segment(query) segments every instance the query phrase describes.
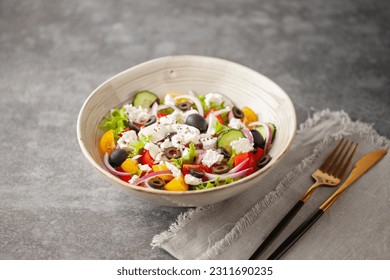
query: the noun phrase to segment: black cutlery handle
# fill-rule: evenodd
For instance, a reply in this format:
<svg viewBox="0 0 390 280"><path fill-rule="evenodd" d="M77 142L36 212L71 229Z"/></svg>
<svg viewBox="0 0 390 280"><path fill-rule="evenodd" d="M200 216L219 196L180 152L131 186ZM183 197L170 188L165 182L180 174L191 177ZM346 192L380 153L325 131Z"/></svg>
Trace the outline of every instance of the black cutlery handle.
<svg viewBox="0 0 390 280"><path fill-rule="evenodd" d="M280 234L286 227L289 223L296 215L305 203L301 200L299 200L284 217L272 231L266 238L263 242L252 255L249 259L250 260L254 260L258 256L264 252Z"/></svg>
<svg viewBox="0 0 390 280"><path fill-rule="evenodd" d="M305 221L288 237L286 239L270 256L267 260L273 260L280 259L304 234L322 215L324 211L320 209L319 209L315 212Z"/></svg>

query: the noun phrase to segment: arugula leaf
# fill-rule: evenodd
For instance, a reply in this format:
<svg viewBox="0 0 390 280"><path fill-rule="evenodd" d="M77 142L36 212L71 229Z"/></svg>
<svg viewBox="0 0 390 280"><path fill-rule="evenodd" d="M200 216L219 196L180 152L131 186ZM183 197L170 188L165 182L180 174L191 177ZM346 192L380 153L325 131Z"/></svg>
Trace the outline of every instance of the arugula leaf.
<svg viewBox="0 0 390 280"><path fill-rule="evenodd" d="M119 139L119 134L122 133L125 128L128 127L128 120L125 109L124 107L120 109L114 108L109 114L104 117L104 121L102 125L99 125L99 129L100 128L106 131L107 131L111 129L114 130L114 134L115 140Z"/></svg>

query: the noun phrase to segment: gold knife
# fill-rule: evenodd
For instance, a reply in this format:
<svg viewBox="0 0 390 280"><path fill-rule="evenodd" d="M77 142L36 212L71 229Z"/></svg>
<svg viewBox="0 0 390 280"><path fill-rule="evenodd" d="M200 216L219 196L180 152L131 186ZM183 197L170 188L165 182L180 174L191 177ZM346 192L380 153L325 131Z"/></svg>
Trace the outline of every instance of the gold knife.
<svg viewBox="0 0 390 280"><path fill-rule="evenodd" d="M387 154L387 150L377 150L369 153L360 158L355 164L349 176L338 190L331 196L304 222L271 254L268 260L280 259L304 234L322 215L337 199L343 192L372 167L383 157Z"/></svg>
<svg viewBox="0 0 390 280"><path fill-rule="evenodd" d="M354 166L349 176L338 190L322 204L319 208L325 212L336 200L342 193L358 179L364 174L377 162L384 156L387 154L387 150L379 150L372 152L365 155L358 160Z"/></svg>

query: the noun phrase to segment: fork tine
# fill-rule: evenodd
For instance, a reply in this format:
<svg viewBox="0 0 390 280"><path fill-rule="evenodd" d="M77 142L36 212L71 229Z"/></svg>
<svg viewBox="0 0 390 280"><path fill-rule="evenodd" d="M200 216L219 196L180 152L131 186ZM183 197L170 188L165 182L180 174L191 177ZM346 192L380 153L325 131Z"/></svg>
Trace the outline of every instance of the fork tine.
<svg viewBox="0 0 390 280"><path fill-rule="evenodd" d="M330 175L334 175L334 174L338 169L341 165L341 163L346 156L346 154L350 148L352 144L351 142L348 148L345 150L346 147L349 142L350 141L346 140L341 149L338 153L335 159L332 163L327 172Z"/></svg>
<svg viewBox="0 0 390 280"><path fill-rule="evenodd" d="M331 153L324 162L319 168L321 171L326 172L327 172L328 168L330 167L332 162L338 151L338 149L344 141L346 139L342 138L336 146ZM345 145L347 143L344 143L344 147ZM341 151L343 149L342 147Z"/></svg>
<svg viewBox="0 0 390 280"><path fill-rule="evenodd" d="M341 180L343 179L350 164L358 146L358 143L355 143L352 149L351 149L353 142L351 142L351 144L348 149L345 155L344 154L344 159L340 162L340 166L338 167L336 172L335 172L334 176L341 179ZM344 160L348 154L350 151L350 154L347 160L344 163ZM341 165L342 162L343 165Z"/></svg>

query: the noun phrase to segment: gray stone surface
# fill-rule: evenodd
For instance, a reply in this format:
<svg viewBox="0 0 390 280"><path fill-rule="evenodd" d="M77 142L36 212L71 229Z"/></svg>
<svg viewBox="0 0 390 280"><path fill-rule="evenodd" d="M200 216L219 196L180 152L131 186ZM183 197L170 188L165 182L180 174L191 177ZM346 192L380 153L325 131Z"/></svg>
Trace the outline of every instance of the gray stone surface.
<svg viewBox="0 0 390 280"><path fill-rule="evenodd" d="M76 119L82 104L92 90L112 75L144 61L161 56L177 54L194 54L220 57L241 63L262 73L277 82L290 96L296 107L299 121L305 120L313 109L344 110L355 120L373 123L380 134L390 137L390 30L390 1L372 1L352 0L345 1L295 0L192 1L164 0L136 1L71 0L23 1L1 0L0 5L0 115L1 119L0 236L0 259L171 259L167 252L149 247L152 237L166 228L183 209L160 207L135 200L122 190L114 188L101 178L89 165L81 153L76 138Z"/></svg>

